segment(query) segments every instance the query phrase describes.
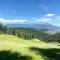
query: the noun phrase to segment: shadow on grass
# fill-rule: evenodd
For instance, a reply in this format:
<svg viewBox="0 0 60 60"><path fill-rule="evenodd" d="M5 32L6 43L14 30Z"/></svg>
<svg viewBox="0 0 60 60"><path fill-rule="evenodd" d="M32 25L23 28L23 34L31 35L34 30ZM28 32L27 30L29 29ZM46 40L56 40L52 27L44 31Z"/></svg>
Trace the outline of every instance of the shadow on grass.
<svg viewBox="0 0 60 60"><path fill-rule="evenodd" d="M0 60L31 60L33 58L29 56L23 56L20 54L16 52L6 51L0 51Z"/></svg>
<svg viewBox="0 0 60 60"><path fill-rule="evenodd" d="M41 55L46 59L44 60L60 60L60 49L54 49L56 48L48 49L44 49L32 47L30 48L31 50L36 52L36 54Z"/></svg>

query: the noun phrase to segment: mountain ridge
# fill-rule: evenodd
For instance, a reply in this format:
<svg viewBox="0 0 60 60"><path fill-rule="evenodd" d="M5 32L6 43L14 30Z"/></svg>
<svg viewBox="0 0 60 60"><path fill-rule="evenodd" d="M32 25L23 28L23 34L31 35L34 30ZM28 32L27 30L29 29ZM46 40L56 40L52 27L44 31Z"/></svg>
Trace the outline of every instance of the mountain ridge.
<svg viewBox="0 0 60 60"><path fill-rule="evenodd" d="M32 28L45 29L53 30L56 29L60 29L60 27L52 25L53 24L45 23L44 24L42 23L40 24L7 24L8 27L12 27L19 28Z"/></svg>

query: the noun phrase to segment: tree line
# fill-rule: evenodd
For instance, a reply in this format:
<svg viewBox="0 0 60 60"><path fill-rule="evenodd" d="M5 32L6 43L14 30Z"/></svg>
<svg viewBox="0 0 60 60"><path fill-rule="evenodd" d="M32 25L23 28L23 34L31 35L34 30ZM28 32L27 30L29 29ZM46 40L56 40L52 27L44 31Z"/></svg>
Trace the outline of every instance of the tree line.
<svg viewBox="0 0 60 60"><path fill-rule="evenodd" d="M8 25L4 25L0 24L0 35L1 33L13 35L18 37L21 38L25 39L25 40L38 39L45 42L59 42L60 44L60 33L55 33L57 34L50 35L46 33L45 33L41 30L30 28L10 28L6 26Z"/></svg>

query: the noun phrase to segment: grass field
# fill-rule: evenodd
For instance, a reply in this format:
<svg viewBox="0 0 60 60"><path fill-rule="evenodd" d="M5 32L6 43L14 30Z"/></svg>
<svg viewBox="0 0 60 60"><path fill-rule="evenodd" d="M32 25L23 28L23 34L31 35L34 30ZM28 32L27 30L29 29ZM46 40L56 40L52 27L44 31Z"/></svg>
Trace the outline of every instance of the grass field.
<svg viewBox="0 0 60 60"><path fill-rule="evenodd" d="M38 39L26 40L22 39L15 36L5 34L1 34L0 37L0 60L60 60L60 44L58 43L47 43L37 40Z"/></svg>

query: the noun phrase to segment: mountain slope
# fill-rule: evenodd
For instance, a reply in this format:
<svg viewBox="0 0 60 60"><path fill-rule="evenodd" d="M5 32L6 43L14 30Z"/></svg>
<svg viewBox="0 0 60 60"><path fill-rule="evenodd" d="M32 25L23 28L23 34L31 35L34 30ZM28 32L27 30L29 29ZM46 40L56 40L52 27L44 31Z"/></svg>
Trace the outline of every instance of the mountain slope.
<svg viewBox="0 0 60 60"><path fill-rule="evenodd" d="M59 53L60 54L59 50L60 52L60 49L56 49L59 48L60 48L60 46L57 46L57 44L52 44L51 42L51 44L39 41L37 41L38 39L29 40L25 40L12 35L9 35L3 34L1 35L0 36L0 59L3 60L11 60L9 59L14 60L48 60L52 59L50 60L54 59L57 60L57 56L59 59L58 60L60 59L60 56L59 58L60 55L58 55L56 54ZM17 58L20 57L19 59ZM54 49L53 50L53 48L54 48ZM10 54L10 52L11 52L11 53ZM14 53L14 54L13 55L13 53ZM17 53L18 53L18 54L17 55Z"/></svg>
<svg viewBox="0 0 60 60"><path fill-rule="evenodd" d="M51 30L54 29L58 29L59 27L53 25L48 23L40 24L30 24L26 23L28 24L7 24L8 27L12 27L23 28L34 28L43 29L47 29Z"/></svg>

